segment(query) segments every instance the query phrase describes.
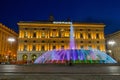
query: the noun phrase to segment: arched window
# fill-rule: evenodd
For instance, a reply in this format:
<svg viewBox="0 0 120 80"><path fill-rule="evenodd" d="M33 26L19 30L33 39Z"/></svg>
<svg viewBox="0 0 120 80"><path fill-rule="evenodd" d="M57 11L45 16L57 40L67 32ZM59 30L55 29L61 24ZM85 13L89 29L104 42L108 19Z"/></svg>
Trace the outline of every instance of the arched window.
<svg viewBox="0 0 120 80"><path fill-rule="evenodd" d="M35 61L37 57L34 53L31 57L32 61Z"/></svg>
<svg viewBox="0 0 120 80"><path fill-rule="evenodd" d="M28 56L25 54L23 56L22 55L23 61L27 61Z"/></svg>

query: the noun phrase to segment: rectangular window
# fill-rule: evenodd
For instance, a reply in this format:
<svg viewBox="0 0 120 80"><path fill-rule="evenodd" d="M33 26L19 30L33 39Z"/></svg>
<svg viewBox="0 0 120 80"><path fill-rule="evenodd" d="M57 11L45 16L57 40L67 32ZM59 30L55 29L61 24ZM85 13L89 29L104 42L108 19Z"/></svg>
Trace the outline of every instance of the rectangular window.
<svg viewBox="0 0 120 80"><path fill-rule="evenodd" d="M61 31L61 37L65 37L65 32L63 31Z"/></svg>
<svg viewBox="0 0 120 80"><path fill-rule="evenodd" d="M24 51L27 51L27 45L24 45Z"/></svg>
<svg viewBox="0 0 120 80"><path fill-rule="evenodd" d="M91 39L91 35L92 34L88 33L88 38Z"/></svg>
<svg viewBox="0 0 120 80"><path fill-rule="evenodd" d="M83 38L83 34L81 32L80 34L80 38Z"/></svg>
<svg viewBox="0 0 120 80"><path fill-rule="evenodd" d="M45 51L45 47L43 46L41 46L41 51Z"/></svg>
<svg viewBox="0 0 120 80"><path fill-rule="evenodd" d="M97 32L96 37L96 39L99 39L99 34Z"/></svg>
<svg viewBox="0 0 120 80"><path fill-rule="evenodd" d="M36 47L37 46L33 45L32 51L36 51Z"/></svg>
<svg viewBox="0 0 120 80"><path fill-rule="evenodd" d="M36 32L33 32L33 38L36 38Z"/></svg>
<svg viewBox="0 0 120 80"><path fill-rule="evenodd" d="M26 37L28 36L26 30L24 33L24 38L28 38Z"/></svg>
<svg viewBox="0 0 120 80"><path fill-rule="evenodd" d="M41 37L44 38L45 38L45 33L43 31Z"/></svg>

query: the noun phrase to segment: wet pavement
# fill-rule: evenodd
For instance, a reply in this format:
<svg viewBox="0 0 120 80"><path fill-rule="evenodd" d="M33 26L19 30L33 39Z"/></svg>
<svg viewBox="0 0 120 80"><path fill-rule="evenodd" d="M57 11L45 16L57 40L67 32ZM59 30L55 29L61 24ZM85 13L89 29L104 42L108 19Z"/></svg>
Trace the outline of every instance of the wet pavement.
<svg viewBox="0 0 120 80"><path fill-rule="evenodd" d="M71 75L80 75L78 74L85 75L120 75L120 65L118 64L76 64L69 66L71 65L57 64L28 64L24 65L0 65L0 75L25 75L23 74L30 75L43 75L45 74L54 75L52 74L57 75L62 75L60 74L64 75L62 74L66 75L68 74Z"/></svg>

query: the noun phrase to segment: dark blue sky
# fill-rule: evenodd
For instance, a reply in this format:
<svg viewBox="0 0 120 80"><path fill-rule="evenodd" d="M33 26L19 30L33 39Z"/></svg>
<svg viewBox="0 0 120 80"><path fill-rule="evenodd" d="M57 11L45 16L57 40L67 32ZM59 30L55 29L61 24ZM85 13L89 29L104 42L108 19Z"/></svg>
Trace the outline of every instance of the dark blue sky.
<svg viewBox="0 0 120 80"><path fill-rule="evenodd" d="M0 0L0 22L4 24L17 32L18 30L17 22L22 21L26 21L43 20L47 20L50 14L54 15L56 21L57 20L65 20L69 17L70 17L72 21L90 22L102 22L106 24L105 33L106 34L112 33L116 31L120 30L120 0Z"/></svg>

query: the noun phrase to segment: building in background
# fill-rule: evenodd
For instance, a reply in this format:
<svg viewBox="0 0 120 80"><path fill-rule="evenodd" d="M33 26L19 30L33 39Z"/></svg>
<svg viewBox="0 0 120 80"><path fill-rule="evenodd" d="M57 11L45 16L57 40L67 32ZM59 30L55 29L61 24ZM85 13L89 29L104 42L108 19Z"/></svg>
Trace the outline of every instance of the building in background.
<svg viewBox="0 0 120 80"><path fill-rule="evenodd" d="M29 22L25 21L21 21L18 23L19 29L19 34L18 45L17 60L20 61L33 61L45 52L50 50L57 49L55 50L62 49L69 49L70 35L70 26L69 22L51 21L33 21ZM86 48L87 49L89 47L96 48L102 51L105 51L105 44L104 33L104 29L105 25L101 23L87 23L73 22L74 32L75 43L76 43L75 47L78 49L82 48Z"/></svg>
<svg viewBox="0 0 120 80"><path fill-rule="evenodd" d="M18 34L4 25L1 23L0 24L0 62L8 62L15 61L16 60L17 48L17 40Z"/></svg>
<svg viewBox="0 0 120 80"><path fill-rule="evenodd" d="M106 40L106 47L107 49L106 50L108 54L114 58L119 62L120 62L120 31L118 31L116 32L105 36Z"/></svg>

